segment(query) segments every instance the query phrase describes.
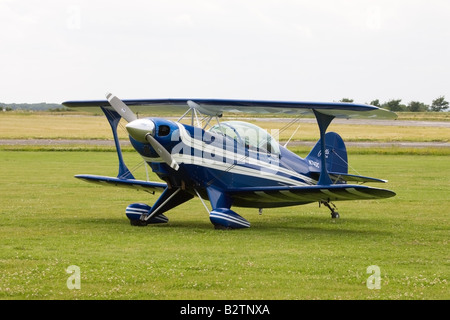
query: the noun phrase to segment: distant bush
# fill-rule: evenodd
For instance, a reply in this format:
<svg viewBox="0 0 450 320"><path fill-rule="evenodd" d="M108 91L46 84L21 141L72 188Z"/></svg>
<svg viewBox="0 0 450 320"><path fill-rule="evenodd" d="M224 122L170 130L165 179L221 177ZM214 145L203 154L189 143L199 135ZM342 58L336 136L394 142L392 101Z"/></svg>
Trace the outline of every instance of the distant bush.
<svg viewBox="0 0 450 320"><path fill-rule="evenodd" d="M5 103L0 103L0 110L8 111L17 110L21 110L42 111L52 111L57 110L61 112L62 111L68 111L69 109L60 104L48 103L42 102L44 103L31 103L33 104L25 103L13 103L9 104Z"/></svg>

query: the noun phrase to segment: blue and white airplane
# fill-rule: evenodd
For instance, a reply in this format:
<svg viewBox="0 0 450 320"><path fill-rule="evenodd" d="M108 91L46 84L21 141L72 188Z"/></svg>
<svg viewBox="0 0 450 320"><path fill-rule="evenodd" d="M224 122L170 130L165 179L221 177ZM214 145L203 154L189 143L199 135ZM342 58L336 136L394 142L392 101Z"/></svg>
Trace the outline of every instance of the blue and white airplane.
<svg viewBox="0 0 450 320"><path fill-rule="evenodd" d="M347 103L292 102L203 99L176 99L122 100L109 93L106 100L90 101L67 101L62 104L71 108L101 108L111 126L119 161L119 171L117 177L90 175L76 175L80 179L97 184L133 188L151 193L162 192L152 207L138 202L126 207L126 214L132 225L144 225L169 222L164 213L195 197L199 197L209 214L211 223L218 229L248 228L251 224L231 208L237 207L266 208L293 206L316 202L330 208L332 218L340 217L332 201L379 199L396 196L393 191L361 185L370 182L387 182L380 179L349 174L346 147L341 137L335 132L325 132L334 118L368 118L395 119L397 114L375 106ZM319 127L320 139L306 158L302 158L280 145L273 136L261 128L250 123L241 121L219 121L224 112L265 113L296 115L314 114ZM128 122L126 126L132 146L163 182L137 180L124 163L117 133L118 124L122 117ZM185 114L177 121L154 117L138 118L132 109L153 108L163 108L169 106L182 106L189 107ZM191 114L191 125L181 124L181 119ZM209 200L211 209L206 205L204 198Z"/></svg>

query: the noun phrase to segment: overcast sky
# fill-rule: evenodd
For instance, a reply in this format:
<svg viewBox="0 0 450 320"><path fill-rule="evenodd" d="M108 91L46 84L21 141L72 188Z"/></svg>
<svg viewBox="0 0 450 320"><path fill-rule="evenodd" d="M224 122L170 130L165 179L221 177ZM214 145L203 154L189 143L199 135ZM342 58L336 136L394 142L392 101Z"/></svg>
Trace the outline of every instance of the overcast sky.
<svg viewBox="0 0 450 320"><path fill-rule="evenodd" d="M257 0L129 0L125 1L75 0L0 0L0 102L49 102L60 103L67 100L104 99L106 92L111 92L124 99L151 98L215 98L314 101L336 101L346 97L362 103L374 100L403 99L404 104L413 100L429 103L442 94L450 99L450 0L406 1L386 0L311 0L307 1Z"/></svg>

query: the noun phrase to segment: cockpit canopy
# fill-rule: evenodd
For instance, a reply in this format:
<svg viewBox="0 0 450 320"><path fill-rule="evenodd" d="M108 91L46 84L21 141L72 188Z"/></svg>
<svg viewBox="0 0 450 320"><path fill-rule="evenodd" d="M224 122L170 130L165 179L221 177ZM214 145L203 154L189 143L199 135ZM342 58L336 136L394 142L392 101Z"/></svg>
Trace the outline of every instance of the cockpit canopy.
<svg viewBox="0 0 450 320"><path fill-rule="evenodd" d="M221 134L231 139L253 151L278 155L280 154L280 150L278 142L265 130L251 123L240 121L225 121L210 128L208 132Z"/></svg>

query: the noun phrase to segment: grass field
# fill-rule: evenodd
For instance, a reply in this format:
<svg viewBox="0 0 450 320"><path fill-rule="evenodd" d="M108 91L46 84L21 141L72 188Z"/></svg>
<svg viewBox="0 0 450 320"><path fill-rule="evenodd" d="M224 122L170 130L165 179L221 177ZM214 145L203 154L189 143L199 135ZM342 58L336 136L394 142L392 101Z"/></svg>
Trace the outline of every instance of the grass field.
<svg viewBox="0 0 450 320"><path fill-rule="evenodd" d="M117 156L111 149L81 146L55 147L12 146L0 149L0 196L0 299L320 299L449 299L450 262L448 238L450 233L448 202L450 191L450 165L448 149L401 149L397 148L349 149L349 164L363 175L389 179L388 184L381 186L398 192L396 197L378 201L336 202L341 218L333 221L327 209L316 204L278 209L266 209L261 216L256 209L235 208L237 212L251 222L251 229L227 231L215 230L199 200L195 199L167 213L169 224L144 227L131 227L125 215L125 206L135 202L153 203L156 197L142 192L91 185L73 178L74 174L87 173L116 176L117 172ZM20 114L0 115L0 139L24 138L111 139L109 128L103 117ZM417 128L421 134L402 128L403 141L448 141L449 133L428 128ZM69 290L67 267L77 265L81 273L81 289ZM379 141L390 139L386 129L375 126L364 126L358 131L373 134L368 140ZM369 289L366 282L372 274L366 269L376 265L380 272L380 289ZM139 156L128 148L123 154L130 169L141 162ZM145 178L145 173L141 168L133 174L138 178ZM306 155L308 148L300 147L295 150L302 156ZM350 128L339 128L351 132Z"/></svg>
<svg viewBox="0 0 450 320"><path fill-rule="evenodd" d="M313 205L267 210L260 216L254 209L238 209L240 213L253 224L248 230L222 231L214 230L201 203L194 200L168 213L169 224L139 228L130 226L124 214L125 207L132 202L152 202L154 198L142 192L100 187L84 183L73 178L76 173L91 173L112 175L116 173L116 155L112 152L32 152L2 151L0 161L1 183L0 231L0 299L450 299L448 285L450 270L448 243L449 221L448 203L450 163L447 156L352 155L350 164L366 175L390 179L388 187L398 192L395 198L378 201L362 201L337 203L342 218L334 222L329 217L329 210ZM80 266L81 290L69 290L66 284L69 274L64 270L72 265ZM367 268L373 265L380 267L381 289L368 289L366 282L369 276ZM133 153L126 153L127 161L132 164L140 161Z"/></svg>

